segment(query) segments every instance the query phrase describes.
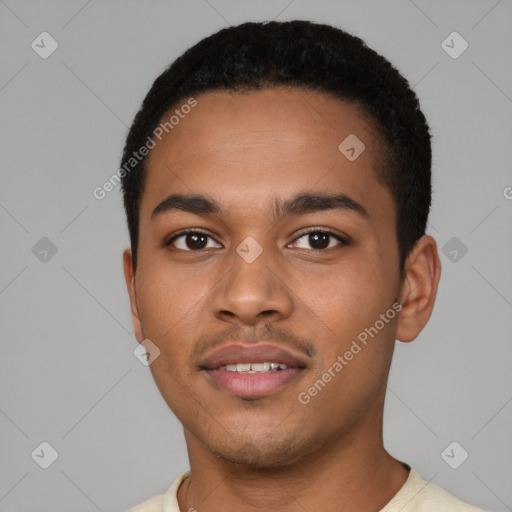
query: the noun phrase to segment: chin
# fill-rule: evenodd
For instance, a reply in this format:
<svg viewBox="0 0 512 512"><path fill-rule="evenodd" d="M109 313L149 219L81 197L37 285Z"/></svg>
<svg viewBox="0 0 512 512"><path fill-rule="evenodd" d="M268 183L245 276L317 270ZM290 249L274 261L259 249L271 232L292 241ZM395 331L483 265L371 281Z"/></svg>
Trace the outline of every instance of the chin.
<svg viewBox="0 0 512 512"><path fill-rule="evenodd" d="M258 470L267 470L271 469L284 468L293 464L304 455L305 447L294 444L291 439L287 440L280 440L272 439L270 441L257 440L235 443L231 438L226 445L222 446L209 447L209 451L217 457L229 463L244 466L249 469Z"/></svg>

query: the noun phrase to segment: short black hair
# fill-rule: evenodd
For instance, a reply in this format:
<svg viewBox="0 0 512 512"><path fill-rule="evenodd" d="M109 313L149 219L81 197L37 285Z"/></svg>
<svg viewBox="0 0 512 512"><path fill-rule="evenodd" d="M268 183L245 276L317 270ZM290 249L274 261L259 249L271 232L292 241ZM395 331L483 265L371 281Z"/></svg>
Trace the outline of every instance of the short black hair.
<svg viewBox="0 0 512 512"><path fill-rule="evenodd" d="M403 275L405 259L416 243L425 233L431 202L431 144L428 124L420 108L418 99L408 82L390 62L367 46L363 40L340 29L324 24L297 20L284 22L249 22L223 29L201 40L176 59L154 82L133 122L128 134L121 162L123 170L122 185L134 266L136 270L139 227L139 208L144 187L146 157L135 159L132 155L150 140L165 114L180 102L203 93L222 90L240 92L283 86L288 86L326 93L357 106L371 124L377 141L381 141L382 154L376 163L378 179L390 190L396 204L397 223L396 228L398 243L400 271Z"/></svg>

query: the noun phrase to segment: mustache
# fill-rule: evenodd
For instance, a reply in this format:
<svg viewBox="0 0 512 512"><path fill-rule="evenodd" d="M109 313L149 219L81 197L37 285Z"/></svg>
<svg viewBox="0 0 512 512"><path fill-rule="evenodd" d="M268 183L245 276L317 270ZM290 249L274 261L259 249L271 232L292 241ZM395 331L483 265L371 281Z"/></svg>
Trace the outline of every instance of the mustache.
<svg viewBox="0 0 512 512"><path fill-rule="evenodd" d="M276 326L269 323L264 323L260 329L245 329L238 326L234 325L218 333L213 334L209 333L202 336L197 344L193 354L194 363L199 364L199 361L203 359L205 355L219 347L226 345L230 342L242 341L254 344L263 341L271 343L283 348L289 348L293 350L297 350L309 357L314 357L316 353L313 343L308 338L297 336L282 328Z"/></svg>

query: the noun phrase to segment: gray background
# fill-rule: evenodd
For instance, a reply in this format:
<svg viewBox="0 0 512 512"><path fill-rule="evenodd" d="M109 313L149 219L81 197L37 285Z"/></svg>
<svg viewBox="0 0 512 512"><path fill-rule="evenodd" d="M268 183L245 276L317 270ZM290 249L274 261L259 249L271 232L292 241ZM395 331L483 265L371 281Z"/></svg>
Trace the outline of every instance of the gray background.
<svg viewBox="0 0 512 512"><path fill-rule="evenodd" d="M392 454L416 467L422 475L468 501L494 511L512 510L512 371L512 287L511 186L512 136L511 1L456 1L240 1L218 0L166 1L46 1L0 0L1 77L0 82L2 185L0 191L1 250L0 291L1 346L0 367L0 511L121 511L165 490L188 465L181 427L158 393L149 371L132 353L136 346L122 271L122 250L129 244L119 187L100 202L91 193L116 171L128 126L154 78L187 47L218 29L245 21L302 18L331 23L358 35L395 64L416 89L433 132L435 197L428 231L438 239L444 269L438 299L431 321L414 344L397 344L385 413L385 442ZM48 59L41 58L30 46L43 30L49 32L60 46ZM455 60L442 49L441 42L455 30L469 43L469 48ZM458 469L452 469L440 454L455 440L470 454ZM45 440L59 453L48 470L35 463L51 456L48 449L31 458L31 453ZM56 254L42 252L48 244L46 237L58 248ZM457 448L450 452L452 465L463 453Z"/></svg>

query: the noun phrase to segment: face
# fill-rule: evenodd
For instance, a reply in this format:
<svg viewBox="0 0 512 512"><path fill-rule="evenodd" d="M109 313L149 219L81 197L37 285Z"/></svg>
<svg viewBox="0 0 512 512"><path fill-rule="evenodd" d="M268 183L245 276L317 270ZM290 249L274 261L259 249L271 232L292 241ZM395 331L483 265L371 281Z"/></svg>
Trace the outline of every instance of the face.
<svg viewBox="0 0 512 512"><path fill-rule="evenodd" d="M138 266L134 278L129 249L125 253L125 267L137 340L149 339L161 351L150 367L162 396L184 426L188 444L229 461L262 466L285 464L329 445L331 441L373 435L380 429L385 385L394 346L398 316L395 302L400 293L395 204L389 191L379 181L375 170L383 158L371 129L354 106L323 94L295 89L275 89L240 94L217 92L197 96L197 105L151 150L140 208ZM356 159L358 149L341 151L338 145L353 133L366 147Z"/></svg>

